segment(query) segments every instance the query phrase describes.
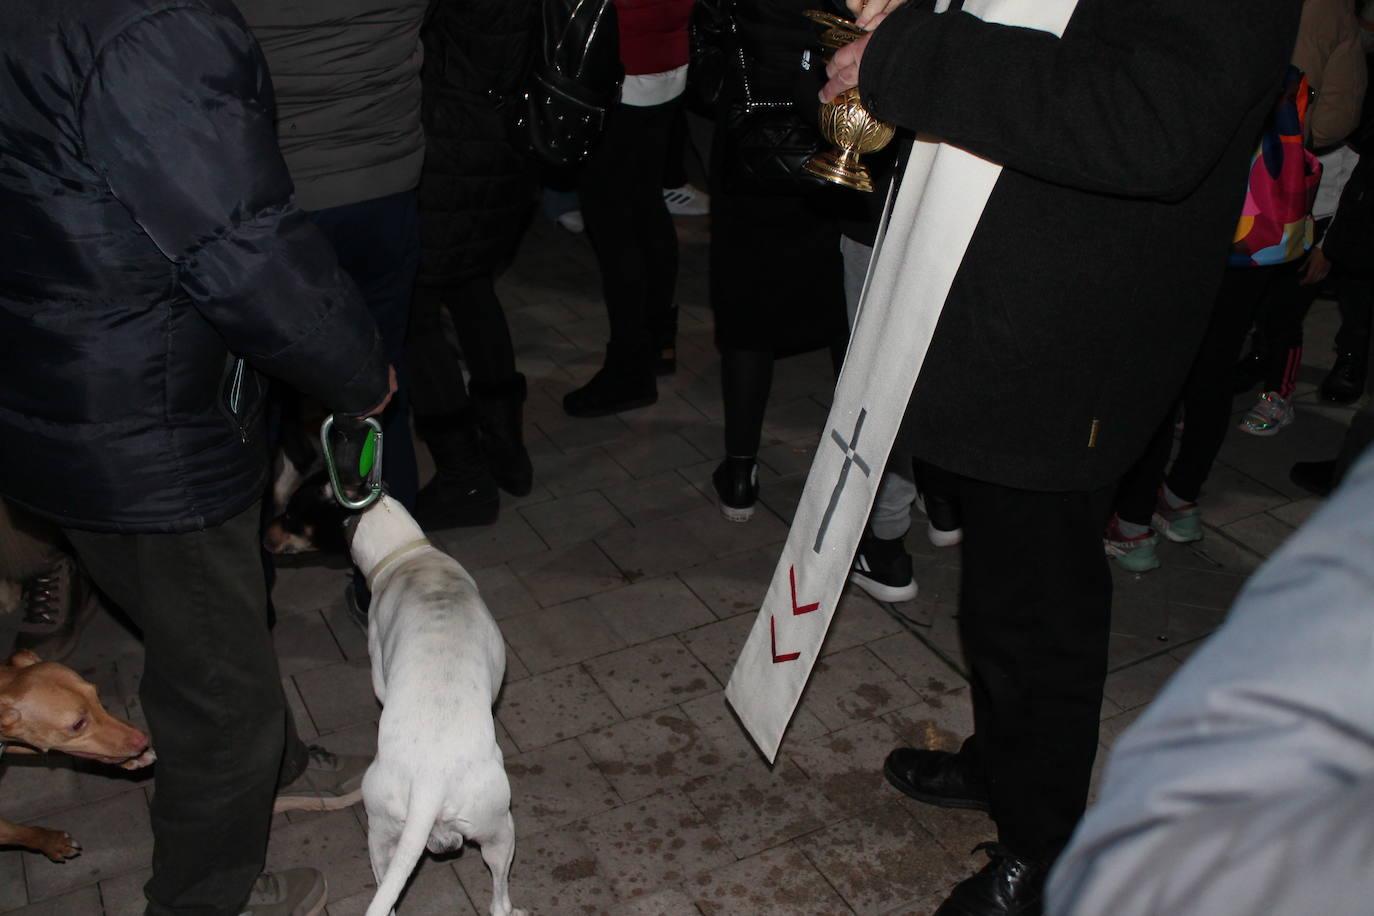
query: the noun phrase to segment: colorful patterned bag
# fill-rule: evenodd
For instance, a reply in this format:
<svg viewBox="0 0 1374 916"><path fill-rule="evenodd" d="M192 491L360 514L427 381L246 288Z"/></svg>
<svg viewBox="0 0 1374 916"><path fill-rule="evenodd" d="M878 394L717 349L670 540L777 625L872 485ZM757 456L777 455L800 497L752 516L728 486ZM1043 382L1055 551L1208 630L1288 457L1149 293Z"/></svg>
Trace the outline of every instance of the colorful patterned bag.
<svg viewBox="0 0 1374 916"><path fill-rule="evenodd" d="M1308 80L1301 70L1290 65L1280 97L1266 126L1251 164L1247 195L1229 259L1230 266L1272 265L1289 262L1302 256L1313 244L1313 220L1311 212L1321 174L1321 163L1304 145L1304 127L1310 92Z"/></svg>

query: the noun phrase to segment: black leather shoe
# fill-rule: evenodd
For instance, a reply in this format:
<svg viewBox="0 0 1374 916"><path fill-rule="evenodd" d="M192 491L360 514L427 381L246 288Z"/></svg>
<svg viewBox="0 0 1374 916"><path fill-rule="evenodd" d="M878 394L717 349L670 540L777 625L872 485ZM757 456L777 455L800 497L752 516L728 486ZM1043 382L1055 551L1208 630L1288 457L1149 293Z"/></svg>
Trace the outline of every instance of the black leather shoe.
<svg viewBox="0 0 1374 916"><path fill-rule="evenodd" d="M922 802L942 807L986 811L990 808L987 790L980 776L972 773L966 759L955 753L935 750L924 750L902 747L894 750L887 756L884 766L884 773L889 783L910 797Z"/></svg>
<svg viewBox="0 0 1374 916"><path fill-rule="evenodd" d="M1044 866L1016 856L1000 844L983 842L973 851L986 850L990 860L984 868L955 887L950 896L935 912L934 916L1039 916L1046 873Z"/></svg>
<svg viewBox="0 0 1374 916"><path fill-rule="evenodd" d="M1339 404L1349 404L1359 399L1363 392L1366 373L1364 358L1352 353L1339 353L1329 373L1320 385L1320 394L1323 399Z"/></svg>

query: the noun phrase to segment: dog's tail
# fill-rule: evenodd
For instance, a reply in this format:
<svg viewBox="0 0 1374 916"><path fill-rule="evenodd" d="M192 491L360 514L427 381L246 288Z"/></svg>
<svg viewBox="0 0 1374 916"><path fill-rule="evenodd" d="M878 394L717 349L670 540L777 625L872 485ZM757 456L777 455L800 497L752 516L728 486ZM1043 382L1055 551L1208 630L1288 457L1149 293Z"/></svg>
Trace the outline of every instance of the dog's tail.
<svg viewBox="0 0 1374 916"><path fill-rule="evenodd" d="M366 916L388 916L392 911L413 870L421 858L442 806L442 792L439 786L422 786L413 783L406 818L385 874L380 881L375 895L366 911Z"/></svg>

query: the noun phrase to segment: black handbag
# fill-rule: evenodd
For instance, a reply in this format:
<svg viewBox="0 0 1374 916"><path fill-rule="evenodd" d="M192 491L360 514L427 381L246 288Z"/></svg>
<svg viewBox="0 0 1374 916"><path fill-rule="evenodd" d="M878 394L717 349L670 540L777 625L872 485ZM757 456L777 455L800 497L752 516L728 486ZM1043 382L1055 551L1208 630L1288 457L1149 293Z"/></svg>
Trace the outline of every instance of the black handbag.
<svg viewBox="0 0 1374 916"><path fill-rule="evenodd" d="M803 169L806 160L822 150L822 140L816 125L800 116L794 103L739 100L727 106L723 120L722 181L727 192L737 194L772 195L796 195L825 185Z"/></svg>
<svg viewBox="0 0 1374 916"><path fill-rule="evenodd" d="M718 7L718 16L724 17L717 31L717 44L723 44L729 69L722 80L721 98L725 99L718 121L718 141L720 145L720 180L725 191L734 194L763 195L798 195L824 186L824 182L802 169L805 161L825 147L815 117L805 117L794 98L762 98L756 95L751 79L749 62L739 38L738 25L730 11L732 0L723 0ZM799 83L815 82L805 66L797 71ZM803 65L811 63L809 51L803 58Z"/></svg>
<svg viewBox="0 0 1374 916"><path fill-rule="evenodd" d="M516 106L519 130L528 140L530 150L543 162L559 169L583 162L602 133L607 112L618 100L624 73L619 54L618 26L613 0L541 0L534 58L529 87Z"/></svg>

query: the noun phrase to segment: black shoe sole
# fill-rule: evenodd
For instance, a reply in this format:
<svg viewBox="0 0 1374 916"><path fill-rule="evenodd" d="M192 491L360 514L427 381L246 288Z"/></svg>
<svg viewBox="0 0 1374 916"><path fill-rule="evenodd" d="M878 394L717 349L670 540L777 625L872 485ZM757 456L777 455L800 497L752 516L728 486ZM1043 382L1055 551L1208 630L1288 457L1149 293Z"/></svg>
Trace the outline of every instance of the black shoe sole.
<svg viewBox="0 0 1374 916"><path fill-rule="evenodd" d="M892 768L889 762L884 762L884 775L888 782L906 795L918 801L938 807L987 812L991 809L988 799L954 797L929 793L924 791L908 782L904 776Z"/></svg>
<svg viewBox="0 0 1374 916"><path fill-rule="evenodd" d="M414 517L416 522L425 531L465 527L473 527L489 525L495 523L499 517L500 507L499 499L488 503L450 507L441 506L417 510Z"/></svg>
<svg viewBox="0 0 1374 916"><path fill-rule="evenodd" d="M570 407L565 400L564 407L565 413L575 418L596 418L613 415L625 411L653 405L658 400L657 395L619 401L613 404L584 408L578 408Z"/></svg>

